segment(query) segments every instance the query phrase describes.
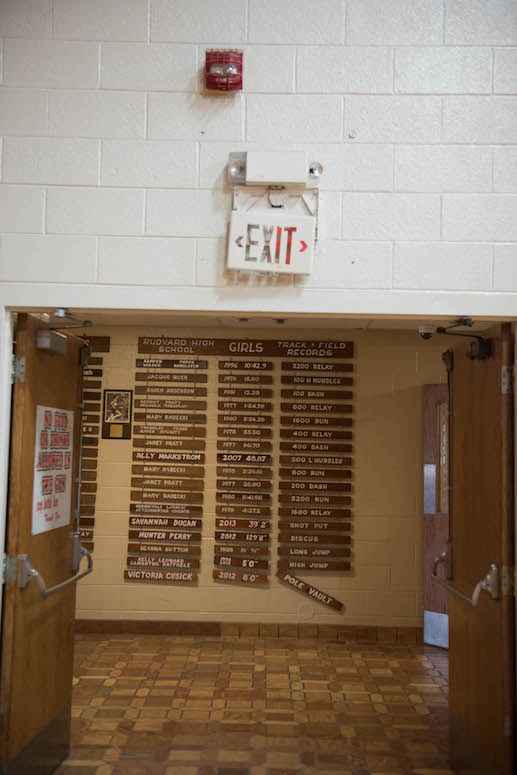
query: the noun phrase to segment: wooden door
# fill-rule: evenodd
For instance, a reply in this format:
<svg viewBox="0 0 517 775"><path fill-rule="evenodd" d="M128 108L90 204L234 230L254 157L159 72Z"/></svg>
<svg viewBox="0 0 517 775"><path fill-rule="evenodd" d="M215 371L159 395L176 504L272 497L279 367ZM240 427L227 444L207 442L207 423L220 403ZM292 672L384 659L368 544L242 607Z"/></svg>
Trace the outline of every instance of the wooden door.
<svg viewBox="0 0 517 775"><path fill-rule="evenodd" d="M36 332L45 326L35 317L20 314L16 331L16 354L18 359L25 359L25 377L14 386L6 553L11 559L26 554L48 587L69 579L74 573L72 532L74 528L72 513L76 500L77 455L80 427L79 411L81 382L80 355L81 344L78 339L66 338L66 354L53 354L36 348ZM2 629L2 661L0 683L1 716L0 720L2 772L8 775L44 775L53 771L69 752L75 600L75 583L68 584L45 599L34 577L22 589L19 585L23 569L20 560L10 566L12 576L5 589ZM33 487L36 468L38 472L38 487ZM37 436L40 440L37 460L35 456ZM40 527L41 519L46 530L33 535ZM46 414L43 408L57 410ZM41 430L41 416L46 430Z"/></svg>
<svg viewBox="0 0 517 775"><path fill-rule="evenodd" d="M449 415L448 388L446 384L424 385L423 398L423 495L424 529L424 640L426 644L447 648L449 639L448 622L447 592L432 581L433 560L447 548L449 536Z"/></svg>
<svg viewBox="0 0 517 775"><path fill-rule="evenodd" d="M454 340L450 362L451 446L450 557L449 561L450 679L451 748L453 766L460 770L485 775L509 775L515 772L514 749L514 708L515 704L513 562L514 544L513 473L513 403L511 376L514 362L512 328L506 324L489 331L493 349L492 357L482 360L469 358L469 339ZM482 589L476 607L469 601L478 582L484 578L493 563L498 568L500 580L494 577L496 599Z"/></svg>

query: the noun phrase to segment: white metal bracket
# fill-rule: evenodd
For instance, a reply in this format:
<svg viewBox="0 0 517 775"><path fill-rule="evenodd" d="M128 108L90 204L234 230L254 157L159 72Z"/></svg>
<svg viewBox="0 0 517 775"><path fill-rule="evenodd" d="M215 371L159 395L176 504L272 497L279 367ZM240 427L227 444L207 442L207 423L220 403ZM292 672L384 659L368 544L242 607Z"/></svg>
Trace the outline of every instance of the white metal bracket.
<svg viewBox="0 0 517 775"><path fill-rule="evenodd" d="M13 355L12 358L11 377L11 381L13 384L21 382L25 382L26 364L26 360L24 356L19 358L15 355Z"/></svg>
<svg viewBox="0 0 517 775"><path fill-rule="evenodd" d="M513 390L514 378L514 367L512 366L506 365L501 367L501 391L502 395L512 394Z"/></svg>

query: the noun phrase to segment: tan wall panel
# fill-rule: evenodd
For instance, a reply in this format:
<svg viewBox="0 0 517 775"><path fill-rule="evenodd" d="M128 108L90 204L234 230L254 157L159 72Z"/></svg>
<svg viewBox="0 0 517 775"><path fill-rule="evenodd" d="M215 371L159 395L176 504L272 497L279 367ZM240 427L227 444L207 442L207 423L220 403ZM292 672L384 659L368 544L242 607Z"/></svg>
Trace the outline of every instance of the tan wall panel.
<svg viewBox="0 0 517 775"><path fill-rule="evenodd" d="M354 490L352 542L352 572L334 575L294 572L343 601L345 609L342 615L328 610L279 583L273 574L276 566L276 477L273 492L271 571L270 585L265 588L223 585L212 581L216 474L216 430L209 418L206 446L204 515L201 563L198 586L170 586L122 582L127 549L132 451L132 441L100 440L95 530L95 571L86 583L79 584L77 614L81 618L98 618L331 623L412 626L421 624L421 557L422 547L421 490L421 385L445 381L445 372L440 360L443 344L421 342L415 332L347 331L318 331L317 340L353 340L356 345L354 397ZM94 334L111 336L111 352L104 354L104 388L133 389L138 336L152 335L236 337L236 330L203 328L187 330L120 327L96 328ZM255 329L238 333L253 338L315 338L311 330L290 332L268 329ZM217 414L217 373L209 368L208 391L209 410ZM273 407L273 421L278 422L279 403ZM272 453L278 461L278 447Z"/></svg>

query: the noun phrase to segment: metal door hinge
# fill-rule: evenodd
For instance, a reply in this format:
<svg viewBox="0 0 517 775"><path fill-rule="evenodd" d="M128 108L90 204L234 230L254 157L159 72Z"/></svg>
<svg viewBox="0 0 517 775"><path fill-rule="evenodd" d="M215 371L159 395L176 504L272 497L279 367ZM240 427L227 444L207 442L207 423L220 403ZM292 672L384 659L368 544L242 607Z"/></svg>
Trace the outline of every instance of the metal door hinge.
<svg viewBox="0 0 517 775"><path fill-rule="evenodd" d="M11 383L25 382L26 362L25 356L19 358L15 355L12 356L11 379Z"/></svg>
<svg viewBox="0 0 517 775"><path fill-rule="evenodd" d="M7 586L11 586L16 582L17 576L17 557L4 554L2 560L1 577L1 581Z"/></svg>
<svg viewBox="0 0 517 775"><path fill-rule="evenodd" d="M501 391L502 395L507 395L513 393L513 385L514 381L513 372L513 367L506 365L501 367Z"/></svg>
<svg viewBox="0 0 517 775"><path fill-rule="evenodd" d="M502 566L501 571L501 593L503 597L513 596L515 592L515 568L512 566Z"/></svg>

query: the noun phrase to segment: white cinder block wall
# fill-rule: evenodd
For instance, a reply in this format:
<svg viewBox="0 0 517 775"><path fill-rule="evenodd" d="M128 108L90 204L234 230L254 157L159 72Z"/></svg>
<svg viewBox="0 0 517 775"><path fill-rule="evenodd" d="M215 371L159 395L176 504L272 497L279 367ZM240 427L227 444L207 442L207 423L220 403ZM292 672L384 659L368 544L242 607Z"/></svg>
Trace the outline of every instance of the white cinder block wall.
<svg viewBox="0 0 517 775"><path fill-rule="evenodd" d="M365 311L369 298L383 297L383 311L402 312L401 299L422 299L422 291L460 292L457 312L470 312L476 298L505 299L504 311L517 313L517 4L513 0L157 0L0 0L0 122L1 174L0 197L0 301L31 299L40 287L41 304L55 299L56 283L63 302L98 299L106 307L116 298L104 290L94 297L95 286L126 287L123 306L137 305L152 285L163 289L156 304L231 307L221 288L238 285L237 278L224 273L224 239L230 197L224 185L224 166L229 152L256 146L269 149L302 148L324 164L321 243L313 276L297 280L248 279L248 285L275 286L268 295L250 297L240 283L233 307L272 305L279 310L327 311L323 289L339 310L339 289L350 290L342 311ZM206 47L242 47L245 51L245 90L234 97L203 94L200 77ZM75 285L76 295L71 297L60 284ZM429 294L428 308L440 311Z"/></svg>

